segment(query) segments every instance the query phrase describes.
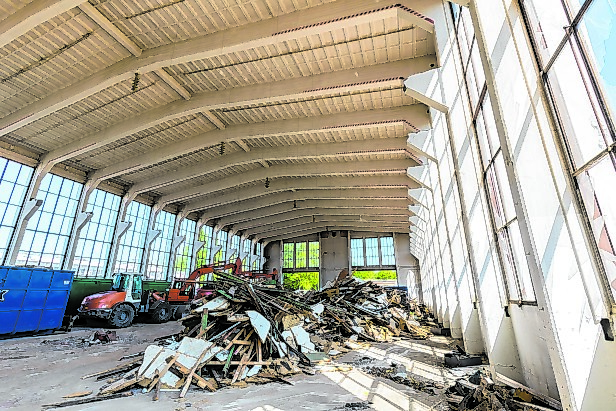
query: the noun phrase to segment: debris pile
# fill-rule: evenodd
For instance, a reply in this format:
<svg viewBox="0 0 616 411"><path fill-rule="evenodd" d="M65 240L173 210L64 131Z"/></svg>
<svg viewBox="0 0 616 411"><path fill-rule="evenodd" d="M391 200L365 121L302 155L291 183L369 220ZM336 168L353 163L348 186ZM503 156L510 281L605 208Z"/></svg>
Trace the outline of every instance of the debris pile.
<svg viewBox="0 0 616 411"><path fill-rule="evenodd" d="M301 293L283 289L273 284L256 283L222 272L217 272L213 286L216 291L214 299L210 296L194 301L190 313L180 320L185 329L179 334L158 339L159 345L150 345L144 352L133 355L129 361L111 369L82 377L107 381L95 398L108 397L137 388L145 393L155 389L154 400L158 399L160 389L179 391L180 398L185 396L191 384L209 391L215 391L225 386L240 387L250 383L266 383L274 381L292 384L286 377L303 372L312 376L311 362L348 352L344 345L356 340L373 341L389 341L395 336L426 339L429 335L409 314L410 302L399 292L387 292L380 286L352 278L343 273L324 290Z"/></svg>
<svg viewBox="0 0 616 411"><path fill-rule="evenodd" d="M460 379L453 385L446 390L447 399L452 410L462 411L473 410L530 411L541 411L557 409L562 409L557 402L538 395L533 395L524 389L495 384L490 378L478 371L467 379ZM551 405L556 405L556 408L552 408Z"/></svg>
<svg viewBox="0 0 616 411"><path fill-rule="evenodd" d="M424 392L431 395L436 395L438 390L443 389L444 387L431 381L422 379L418 377L408 375L404 366L402 365L392 363L390 367L385 367L371 366L363 368L363 371L369 374L377 377L386 378L397 383L413 388L416 390Z"/></svg>

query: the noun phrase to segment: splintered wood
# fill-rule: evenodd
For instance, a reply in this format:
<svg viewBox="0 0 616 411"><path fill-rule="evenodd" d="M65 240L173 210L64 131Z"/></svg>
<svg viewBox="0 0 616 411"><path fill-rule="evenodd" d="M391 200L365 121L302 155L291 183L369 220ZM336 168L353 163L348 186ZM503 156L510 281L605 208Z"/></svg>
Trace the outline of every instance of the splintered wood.
<svg viewBox="0 0 616 411"><path fill-rule="evenodd" d="M427 338L430 334L413 319L414 304L406 299L406 294L393 290L388 290L369 282L364 282L347 275L340 275L337 280L319 292L296 292L284 289L274 284L256 283L219 271L212 282L214 294L208 299L204 298L194 301L190 313L180 320L184 328L182 333L158 339L159 345L151 345L137 356L130 356L131 360L113 368L82 377L111 378L98 394L105 397L137 387L146 391L154 390L153 399L157 401L162 390L178 390L180 397L185 397L191 386L213 392L224 386L242 387L248 383L260 384L275 381L293 385L288 377L303 372L312 376L311 364L347 352L356 345L352 341L388 341L395 337Z"/></svg>

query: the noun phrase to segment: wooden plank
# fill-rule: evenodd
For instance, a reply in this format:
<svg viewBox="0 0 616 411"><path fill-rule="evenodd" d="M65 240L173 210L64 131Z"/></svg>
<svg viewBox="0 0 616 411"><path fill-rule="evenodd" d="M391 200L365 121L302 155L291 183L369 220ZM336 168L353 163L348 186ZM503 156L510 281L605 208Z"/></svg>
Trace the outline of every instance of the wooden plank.
<svg viewBox="0 0 616 411"><path fill-rule="evenodd" d="M59 403L50 404L42 405L42 409L58 408L84 404L112 399L127 397L131 396L134 394L130 391L126 392L113 394L109 395L99 396L66 401Z"/></svg>
<svg viewBox="0 0 616 411"><path fill-rule="evenodd" d="M81 379L85 379L95 377L106 377L106 376L121 372L141 363L143 359L141 358L137 358L127 363L121 364L115 367L102 371L86 375L81 377Z"/></svg>
<svg viewBox="0 0 616 411"><path fill-rule="evenodd" d="M158 374L156 378L152 381L147 390L147 392L151 391L158 382L168 371L175 362L179 356L181 354L176 352L176 353L160 372Z"/></svg>
<svg viewBox="0 0 616 411"><path fill-rule="evenodd" d="M199 387L203 389L207 389L213 392L217 390L217 384L212 384L211 380L207 380L200 376L194 373L193 379ZM191 374L189 369L181 364L176 362L174 366L178 371L185 375Z"/></svg>
<svg viewBox="0 0 616 411"><path fill-rule="evenodd" d="M254 347L254 343L250 345L250 346L247 353L243 356L237 368L232 380L232 384L236 382L241 375L243 371L246 366L245 364L250 358Z"/></svg>
<svg viewBox="0 0 616 411"><path fill-rule="evenodd" d="M260 339L257 339L257 362L262 362L262 343Z"/></svg>
<svg viewBox="0 0 616 411"><path fill-rule="evenodd" d="M179 398L183 398L185 395L192 381L192 377L193 377L197 369L200 368L200 364L206 354L210 353L210 349L205 349L202 353L197 360L194 366L191 368L190 372L187 377L186 380L185 384L180 393Z"/></svg>
<svg viewBox="0 0 616 411"><path fill-rule="evenodd" d="M159 400L161 385L162 387L162 381L159 379L156 385L156 387L153 398L153 401L157 401Z"/></svg>
<svg viewBox="0 0 616 411"><path fill-rule="evenodd" d="M84 397L89 395L93 393L93 391L80 391L82 392L77 392L62 396L64 397L62 398L66 398L68 399L73 398Z"/></svg>

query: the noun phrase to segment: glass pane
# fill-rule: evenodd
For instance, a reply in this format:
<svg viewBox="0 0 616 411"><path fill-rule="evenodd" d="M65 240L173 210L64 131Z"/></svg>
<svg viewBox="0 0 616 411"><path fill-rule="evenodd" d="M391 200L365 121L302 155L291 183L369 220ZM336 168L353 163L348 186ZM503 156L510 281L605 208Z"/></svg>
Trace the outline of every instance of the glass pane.
<svg viewBox="0 0 616 411"><path fill-rule="evenodd" d="M365 264L364 260L363 239L351 239L351 248L352 266L364 266Z"/></svg>
<svg viewBox="0 0 616 411"><path fill-rule="evenodd" d="M378 239L376 238L365 238L366 252L366 266L379 266L379 260Z"/></svg>
<svg viewBox="0 0 616 411"><path fill-rule="evenodd" d="M486 171L486 186L488 190L488 199L497 230L506 224L506 220L500 193L500 188L493 164Z"/></svg>
<svg viewBox="0 0 616 411"><path fill-rule="evenodd" d="M320 262L319 249L319 241L309 242L309 267L319 267Z"/></svg>
<svg viewBox="0 0 616 411"><path fill-rule="evenodd" d="M616 254L615 250L616 232L616 190L616 173L612 156L606 156L603 160L593 167L586 173L578 178L585 205L593 226L593 230L600 254L603 260L612 293L616 298Z"/></svg>
<svg viewBox="0 0 616 411"><path fill-rule="evenodd" d="M283 250L283 268L287 268L291 269L294 268L294 243L284 243Z"/></svg>
<svg viewBox="0 0 616 411"><path fill-rule="evenodd" d="M307 261L306 244L307 243L304 242L300 243L296 243L295 247L296 255L296 260L295 262L296 268L305 268L307 265Z"/></svg>
<svg viewBox="0 0 616 411"><path fill-rule="evenodd" d="M520 300L520 295L518 291L518 286L515 271L515 257L510 245L507 229L503 229L497 233L499 246L501 254L503 267L506 279L510 300Z"/></svg>
<svg viewBox="0 0 616 411"><path fill-rule="evenodd" d="M597 76L600 82L601 88L607 102L613 119L616 112L616 2L613 0L594 0L592 4L585 13L578 30L581 37L586 46L591 62L595 67Z"/></svg>
<svg viewBox="0 0 616 411"><path fill-rule="evenodd" d="M381 265L395 265L394 246L393 237L380 237L381 253Z"/></svg>
<svg viewBox="0 0 616 411"><path fill-rule="evenodd" d="M521 299L524 301L535 301L535 297L534 290L526 258L526 253L524 252L521 235L517 221L512 222L508 228L511 242L516 261L516 265L520 289Z"/></svg>
<svg viewBox="0 0 616 411"><path fill-rule="evenodd" d="M531 19L531 30L533 33L544 63L547 62L565 36L565 32L564 27L569 25L565 11L560 0L533 0L532 5L526 2Z"/></svg>
<svg viewBox="0 0 616 411"><path fill-rule="evenodd" d="M501 197L502 204L506 221L511 221L516 215L514 207L514 204L509 183L507 176L503 156L501 151L495 158L494 164L495 170L498 180L500 189Z"/></svg>
<svg viewBox="0 0 616 411"><path fill-rule="evenodd" d="M597 110L598 105L593 93L589 93L578 66L569 42L562 51L549 73L549 81L559 118L564 130L569 149L576 167L582 166L606 147L607 128L604 120Z"/></svg>

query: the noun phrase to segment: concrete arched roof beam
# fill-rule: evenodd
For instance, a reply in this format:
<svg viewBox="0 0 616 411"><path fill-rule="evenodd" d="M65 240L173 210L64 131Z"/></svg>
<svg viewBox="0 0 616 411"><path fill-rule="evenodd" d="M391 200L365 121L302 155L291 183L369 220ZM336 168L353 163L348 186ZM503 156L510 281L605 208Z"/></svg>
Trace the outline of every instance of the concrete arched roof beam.
<svg viewBox="0 0 616 411"><path fill-rule="evenodd" d="M308 215L312 214L329 215L345 215L400 216L408 224L409 217L413 215L404 205L400 206L391 206L388 208L362 207L361 204L357 204L353 207L340 208L336 202L315 201L310 204L298 204L298 208L293 208L293 204L280 204L265 208L218 219L216 223L225 226L234 226L239 230L247 227L241 223L249 222L248 226L252 227L253 225L267 220L276 221L293 219L297 215Z"/></svg>
<svg viewBox="0 0 616 411"><path fill-rule="evenodd" d="M319 116L317 122L315 117L308 117L251 124L244 124L228 127L223 130L215 130L184 140L175 142L139 155L135 157L95 171L91 177L95 180L103 180L115 177L192 153L223 142L238 141L256 138L299 135L321 131L330 132L332 128L340 131L378 128L395 122L404 123L410 131L427 127L429 123L429 118L423 105L408 106L384 109L341 113L325 116Z"/></svg>
<svg viewBox="0 0 616 411"><path fill-rule="evenodd" d="M210 160L206 164L201 163L181 169L171 175L167 174L133 185L133 190L140 193L183 182L190 179L206 175L213 172L235 166L267 161L308 159L340 157L346 155L364 155L405 153L407 143L405 138L390 138L386 139L379 139L377 143L373 140L350 141L334 143L330 142L310 144L262 148L220 157Z"/></svg>
<svg viewBox="0 0 616 411"><path fill-rule="evenodd" d="M356 225L340 224L333 223L329 224L325 223L312 223L294 227L287 230L284 229L275 231L256 233L254 237L260 241L265 241L272 242L272 241L288 239L321 232L322 231L362 231L375 232L390 233L394 232L399 233L408 233L408 226L400 225L383 226L382 224L376 224L364 223Z"/></svg>
<svg viewBox="0 0 616 411"><path fill-rule="evenodd" d="M207 193L228 189L244 184L261 180L285 177L306 177L336 174L353 174L357 173L376 174L391 174L397 172L405 172L416 163L413 159L404 159L392 160L369 160L358 162L343 162L300 164L277 166L255 170L249 173L235 175L216 181L182 190L161 197L160 204L168 204L188 200Z"/></svg>
<svg viewBox="0 0 616 411"><path fill-rule="evenodd" d="M87 0L37 0L29 3L9 16L0 23L0 48L4 46L43 23L84 3Z"/></svg>
<svg viewBox="0 0 616 411"><path fill-rule="evenodd" d="M338 215L328 216L317 215L313 216L304 216L288 221L273 222L267 225L248 229L244 231L248 236L255 236L266 232L299 226L312 223L341 224L349 226L355 224L361 225L367 223L372 224L376 223L382 225L389 226L396 225L394 226L406 227L404 221L394 217L384 217L380 218L376 217L372 219L366 219L359 215Z"/></svg>
<svg viewBox="0 0 616 411"><path fill-rule="evenodd" d="M378 4L378 9L372 0L355 0L351 10L348 3L336 2L217 32L204 36L147 50L138 57L129 57L82 80L23 108L0 120L0 135L7 134L120 82L130 80L135 72L146 73L166 67L233 53L247 52L256 48L266 47L315 35L393 17L412 21L415 25L433 33L434 25L430 20L406 7L399 6L392 0Z"/></svg>
<svg viewBox="0 0 616 411"><path fill-rule="evenodd" d="M315 200L344 200L348 201L359 200L378 200L382 201L399 200L404 200L408 203L407 189L401 188L386 189L376 188L369 189L347 190L295 190L293 191L289 190L269 195L265 195L246 201L237 202L230 204L209 208L207 211L208 216L213 219L220 218L230 215L257 209L291 201L301 201L310 199Z"/></svg>
<svg viewBox="0 0 616 411"><path fill-rule="evenodd" d="M381 199L367 199L361 200L339 199L329 199L325 200L311 199L274 204L268 206L233 214L216 219L222 224L226 225L232 225L239 230L259 225L268 221L257 221L283 212L310 209L325 208L335 210L337 215L343 215L351 213L347 210L365 209L370 215L387 214L392 210L396 210L395 214L411 215L408 209L408 202L404 199L400 199L385 201ZM248 222L245 224L237 225L239 221Z"/></svg>
<svg viewBox="0 0 616 411"><path fill-rule="evenodd" d="M378 175L376 176L319 176L297 180L292 178L281 178L271 181L268 189L260 185L246 188L232 189L222 192L215 192L210 197L191 201L186 206L186 210L190 212L209 209L213 207L223 207L237 202L246 201L262 196L290 190L309 190L318 191L324 193L316 195L327 199L331 195L336 196L340 190L366 190L371 191L375 189L403 189L408 195L409 187L419 187L405 175Z"/></svg>

